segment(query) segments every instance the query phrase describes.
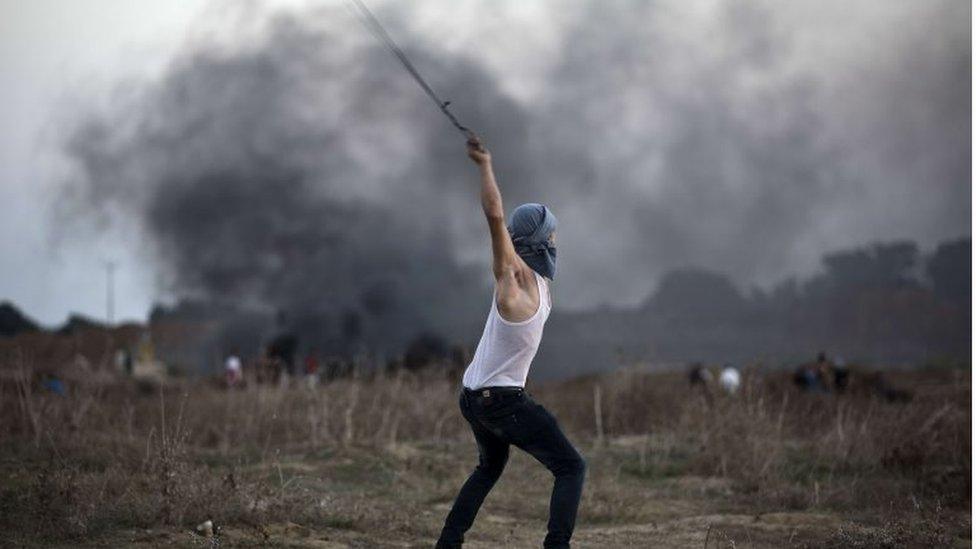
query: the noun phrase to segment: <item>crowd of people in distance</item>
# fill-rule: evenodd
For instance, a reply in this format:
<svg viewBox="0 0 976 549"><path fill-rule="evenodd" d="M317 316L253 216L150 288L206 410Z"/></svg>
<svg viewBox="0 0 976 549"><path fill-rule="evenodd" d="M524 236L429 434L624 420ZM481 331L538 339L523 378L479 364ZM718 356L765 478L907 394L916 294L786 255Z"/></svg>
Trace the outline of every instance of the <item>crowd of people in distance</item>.
<svg viewBox="0 0 976 549"><path fill-rule="evenodd" d="M843 359L838 357L832 361L827 358L826 353L820 352L814 362L802 364L796 368L793 378L794 384L805 392L834 393L843 393L847 388L849 377L849 371Z"/></svg>
<svg viewBox="0 0 976 549"><path fill-rule="evenodd" d="M825 352L820 352L814 361L801 364L796 367L792 375L792 384L803 393L816 394L843 394L851 391L852 378L857 378L859 393L874 395L890 402L908 402L914 397L910 391L893 387L882 371L865 372L852 370L841 357L829 358ZM701 362L691 363L688 369L688 379L691 387L701 392L710 404L716 391L731 395L737 393L742 383L742 375L738 368L729 364L722 365L717 376Z"/></svg>
<svg viewBox="0 0 976 549"><path fill-rule="evenodd" d="M224 359L223 384L229 389L244 387L246 383L271 384L286 386L292 383L303 383L312 390L319 385L322 376L334 378L343 376L348 367L343 361L329 360L325 362L326 367L322 368L323 361L315 349L310 349L299 363L294 352L281 353L281 348L272 345L265 348L261 355L248 363L248 378L244 376L244 361L237 349L232 350Z"/></svg>

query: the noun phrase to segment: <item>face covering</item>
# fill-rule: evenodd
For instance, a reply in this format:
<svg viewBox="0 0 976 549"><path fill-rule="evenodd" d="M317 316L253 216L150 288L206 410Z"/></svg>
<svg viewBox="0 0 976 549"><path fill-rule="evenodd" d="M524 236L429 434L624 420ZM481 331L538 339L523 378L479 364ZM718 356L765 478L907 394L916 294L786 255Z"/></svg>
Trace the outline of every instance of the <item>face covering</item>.
<svg viewBox="0 0 976 549"><path fill-rule="evenodd" d="M556 230L557 220L553 213L544 205L533 203L528 203L520 206L513 211L508 227L516 252L526 263L529 267L542 276L552 280L555 274L556 248L548 242L550 234Z"/></svg>

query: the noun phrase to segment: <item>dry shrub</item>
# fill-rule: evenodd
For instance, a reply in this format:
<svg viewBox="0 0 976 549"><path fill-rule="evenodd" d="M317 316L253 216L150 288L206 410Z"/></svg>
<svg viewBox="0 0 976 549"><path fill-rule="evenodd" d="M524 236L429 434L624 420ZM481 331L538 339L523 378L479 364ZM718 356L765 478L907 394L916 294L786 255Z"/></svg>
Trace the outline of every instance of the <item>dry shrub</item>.
<svg viewBox="0 0 976 549"><path fill-rule="evenodd" d="M969 383L952 372L906 373L904 379L919 388L911 403L891 403L870 394L804 394L795 390L784 375L747 370L740 391L730 396L714 390L711 399L691 388L680 374L654 374L630 371L573 381L539 391L540 399L557 410L557 416L580 434L596 437L596 413L601 413L605 435L611 438L646 433L653 433L656 446L633 449L640 463L655 462L663 456L666 466L651 468L658 474L692 473L733 479L739 493L772 508L804 509L822 507L853 510L864 507L908 506L914 497L936 500L958 508L968 506L971 462ZM602 410L595 410L593 388L599 384ZM645 476L646 467L640 466L638 475Z"/></svg>
<svg viewBox="0 0 976 549"><path fill-rule="evenodd" d="M681 419L680 430L695 434L691 437L697 448L694 460L694 468L702 473L737 479L750 488L758 488L771 479L780 477L787 463L786 457L787 449L784 431L784 416L787 397L781 398L781 405L769 406L765 397L754 384L747 384L744 391L735 398L718 398L712 407L687 407Z"/></svg>
<svg viewBox="0 0 976 549"><path fill-rule="evenodd" d="M13 444L3 446L3 458L17 463L38 464L9 474L16 482L0 484L0 529L18 534L22 540L72 540L95 537L106 528L169 526L187 528L208 517L220 524L235 522L257 526L272 521L303 521L345 528L366 520L363 508L345 508L345 503L322 499L322 494L310 489L300 474L288 469L286 456L343 447L393 448L399 441L456 439L462 426L456 415L456 393L447 381L409 372L337 381L315 390L261 386L226 392L204 383L179 382L146 395L130 384L70 384L64 397L39 389L27 364L22 364L13 384L0 386L11 398L0 399L0 435Z"/></svg>
<svg viewBox="0 0 976 549"><path fill-rule="evenodd" d="M0 388L0 435L6 443L0 451L5 462L28 465L11 469L0 487L0 527L25 539L37 537L61 540L95 536L106 528L172 526L187 528L205 519L260 527L274 520L343 528L368 528L411 523L404 509L386 509L386 524L364 498L331 498L289 465L295 456L321 456L322 463L340 463L329 473L355 487L361 474L397 474L395 467L421 468L441 480L455 463L436 463L430 452L413 459L403 443L432 446L471 439L457 408L457 388L439 373L402 371L334 380L317 388L262 386L226 391L202 382L179 381L146 394L129 382L71 384L65 397L41 391L34 383L29 360L17 359L0 365L17 374ZM535 398L551 409L584 453L599 453L619 474L639 483L683 475L719 477L732 493L720 497L743 498L753 506L774 510L818 507L838 510L917 513L913 506L935 502L953 509L968 509L971 458L969 378L950 379L952 372L929 373L912 402L892 404L866 395L803 395L775 375L747 371L738 394L706 397L690 388L682 375L624 371L529 388ZM870 536L886 535L897 541L900 522L870 530L848 530L834 536L888 543ZM637 500L596 510L608 522ZM344 460L362 463L367 455L372 459L365 468L342 470ZM934 532L946 526L938 514L928 518ZM431 488L446 493L456 489L437 480Z"/></svg>
<svg viewBox="0 0 976 549"><path fill-rule="evenodd" d="M913 514L900 514L886 519L877 527L866 527L849 524L841 527L831 534L829 538L814 545L804 546L832 549L893 549L905 547L946 547L968 545L972 527L967 523L947 514L940 504L937 503L931 507L918 507Z"/></svg>

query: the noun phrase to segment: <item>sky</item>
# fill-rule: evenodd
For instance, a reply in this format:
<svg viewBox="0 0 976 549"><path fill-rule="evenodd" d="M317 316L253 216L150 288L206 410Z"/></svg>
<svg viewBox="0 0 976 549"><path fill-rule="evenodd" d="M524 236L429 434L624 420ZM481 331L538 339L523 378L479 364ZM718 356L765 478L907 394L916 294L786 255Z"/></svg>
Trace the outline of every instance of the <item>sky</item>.
<svg viewBox="0 0 976 549"><path fill-rule="evenodd" d="M49 216L62 178L69 177L60 150L61 122L70 116L74 108L86 108L111 96L114 89L124 80L157 77L181 47L215 30L208 18L223 16L234 2L207 0L182 0L178 2L133 2L125 0L87 0L83 2L0 0L0 74L4 74L5 86L0 92L0 251L7 266L0 273L0 300L11 300L34 319L49 324L61 323L71 311L103 319L108 314L106 262L115 262L115 320L142 320L160 293L153 268L139 252L147 243L124 228L95 236L87 234L81 242L65 242ZM337 2L313 2L306 0L276 0L244 3L261 10L300 9ZM531 19L538 10L509 0L509 21ZM466 10L461 25L472 25L478 20L475 10ZM491 43L495 50L510 53L512 43L498 40ZM436 5L423 23L437 27Z"/></svg>
<svg viewBox="0 0 976 549"><path fill-rule="evenodd" d="M377 3L378 12L394 33L430 56L429 72L439 83L450 80L439 67L457 65L487 76L483 100L512 104L510 123L524 133L528 159L498 157L503 174L541 179L530 187L551 196L567 226L560 239L568 306L632 305L647 295L663 270L693 264L729 271L739 285L771 284L785 276L811 274L824 251L886 238L912 238L929 248L941 240L969 234L971 186L958 178L971 146L969 7L965 2L750 2L735 10L720 2L452 2ZM268 14L278 9L335 19L337 2L185 2L152 3L94 0L83 3L0 1L0 72L7 82L0 94L0 250L8 267L0 271L0 294L46 324L60 323L71 310L102 318L106 313L106 261L116 262L116 319L143 319L153 300L170 298L188 283L164 279L167 270L186 260L186 253L160 257L159 248L173 245L172 226L146 228L143 217L111 213L121 205L133 211L145 206L106 186L106 207L88 204L90 230L65 217L67 182L93 177L78 169L79 152L65 151L76 129L90 119L120 126L160 114L132 97L163 96L169 84L193 72L193 51L278 47L262 41ZM89 151L82 159L107 158L137 171L147 157L138 135L129 149ZM413 175L425 173L413 164L418 156L438 163L439 141L424 151L392 143ZM485 261L468 229L457 229L459 262ZM392 62L381 66L392 83L412 85ZM428 115L419 93L405 108ZM495 130L496 138L524 139L504 126ZM435 111L421 123L443 129ZM154 190L164 179L146 177L145 188ZM134 100L138 114L116 114ZM393 111L395 123L417 120ZM586 283L599 275L609 280L603 286ZM338 34L364 33L347 25ZM554 148L551 135L565 144Z"/></svg>
<svg viewBox="0 0 976 549"><path fill-rule="evenodd" d="M49 211L65 169L59 150L60 121L69 116L73 106L111 93L121 79L151 77L163 69L175 51L190 38L197 20L206 16L214 3L202 0L171 2L133 2L122 0L97 0L82 2L3 0L0 4L0 73L6 77L0 100L0 249L6 266L0 275L0 299L12 300L34 319L50 324L62 322L69 312L79 312L100 319L107 315L107 288L106 261L117 262L115 319L144 319L155 293L151 266L135 253L143 243L129 235L112 232L88 242L59 246Z"/></svg>

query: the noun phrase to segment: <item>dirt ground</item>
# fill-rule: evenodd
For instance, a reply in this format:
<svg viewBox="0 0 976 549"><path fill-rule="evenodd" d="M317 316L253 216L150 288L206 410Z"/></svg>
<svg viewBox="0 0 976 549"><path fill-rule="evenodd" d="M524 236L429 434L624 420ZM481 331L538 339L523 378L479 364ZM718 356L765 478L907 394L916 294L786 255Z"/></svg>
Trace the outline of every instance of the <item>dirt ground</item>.
<svg viewBox="0 0 976 549"><path fill-rule="evenodd" d="M432 548L455 492L477 460L474 445L454 442L422 445L398 444L383 451L349 448L315 455L281 456L276 467L280 490L318 501L320 518L310 525L290 521L266 524L223 523L220 517L193 517L192 523L212 518L218 534L209 540L195 532L189 521L185 528L142 529L120 528L76 546L99 547L310 547L333 548ZM869 516L808 509L800 511L766 508L736 490L729 481L717 478L644 474L632 466L629 450L636 442L633 437L614 440L602 447L583 448L590 467L574 541L574 548L650 547L671 548L702 547L769 548L790 547L898 547L897 538ZM484 505L464 545L473 549L539 547L544 536L551 476L530 457L514 449L508 467ZM962 527L952 547L970 547L968 515L956 517ZM258 509L280 495L272 495L267 502L253 501Z"/></svg>

